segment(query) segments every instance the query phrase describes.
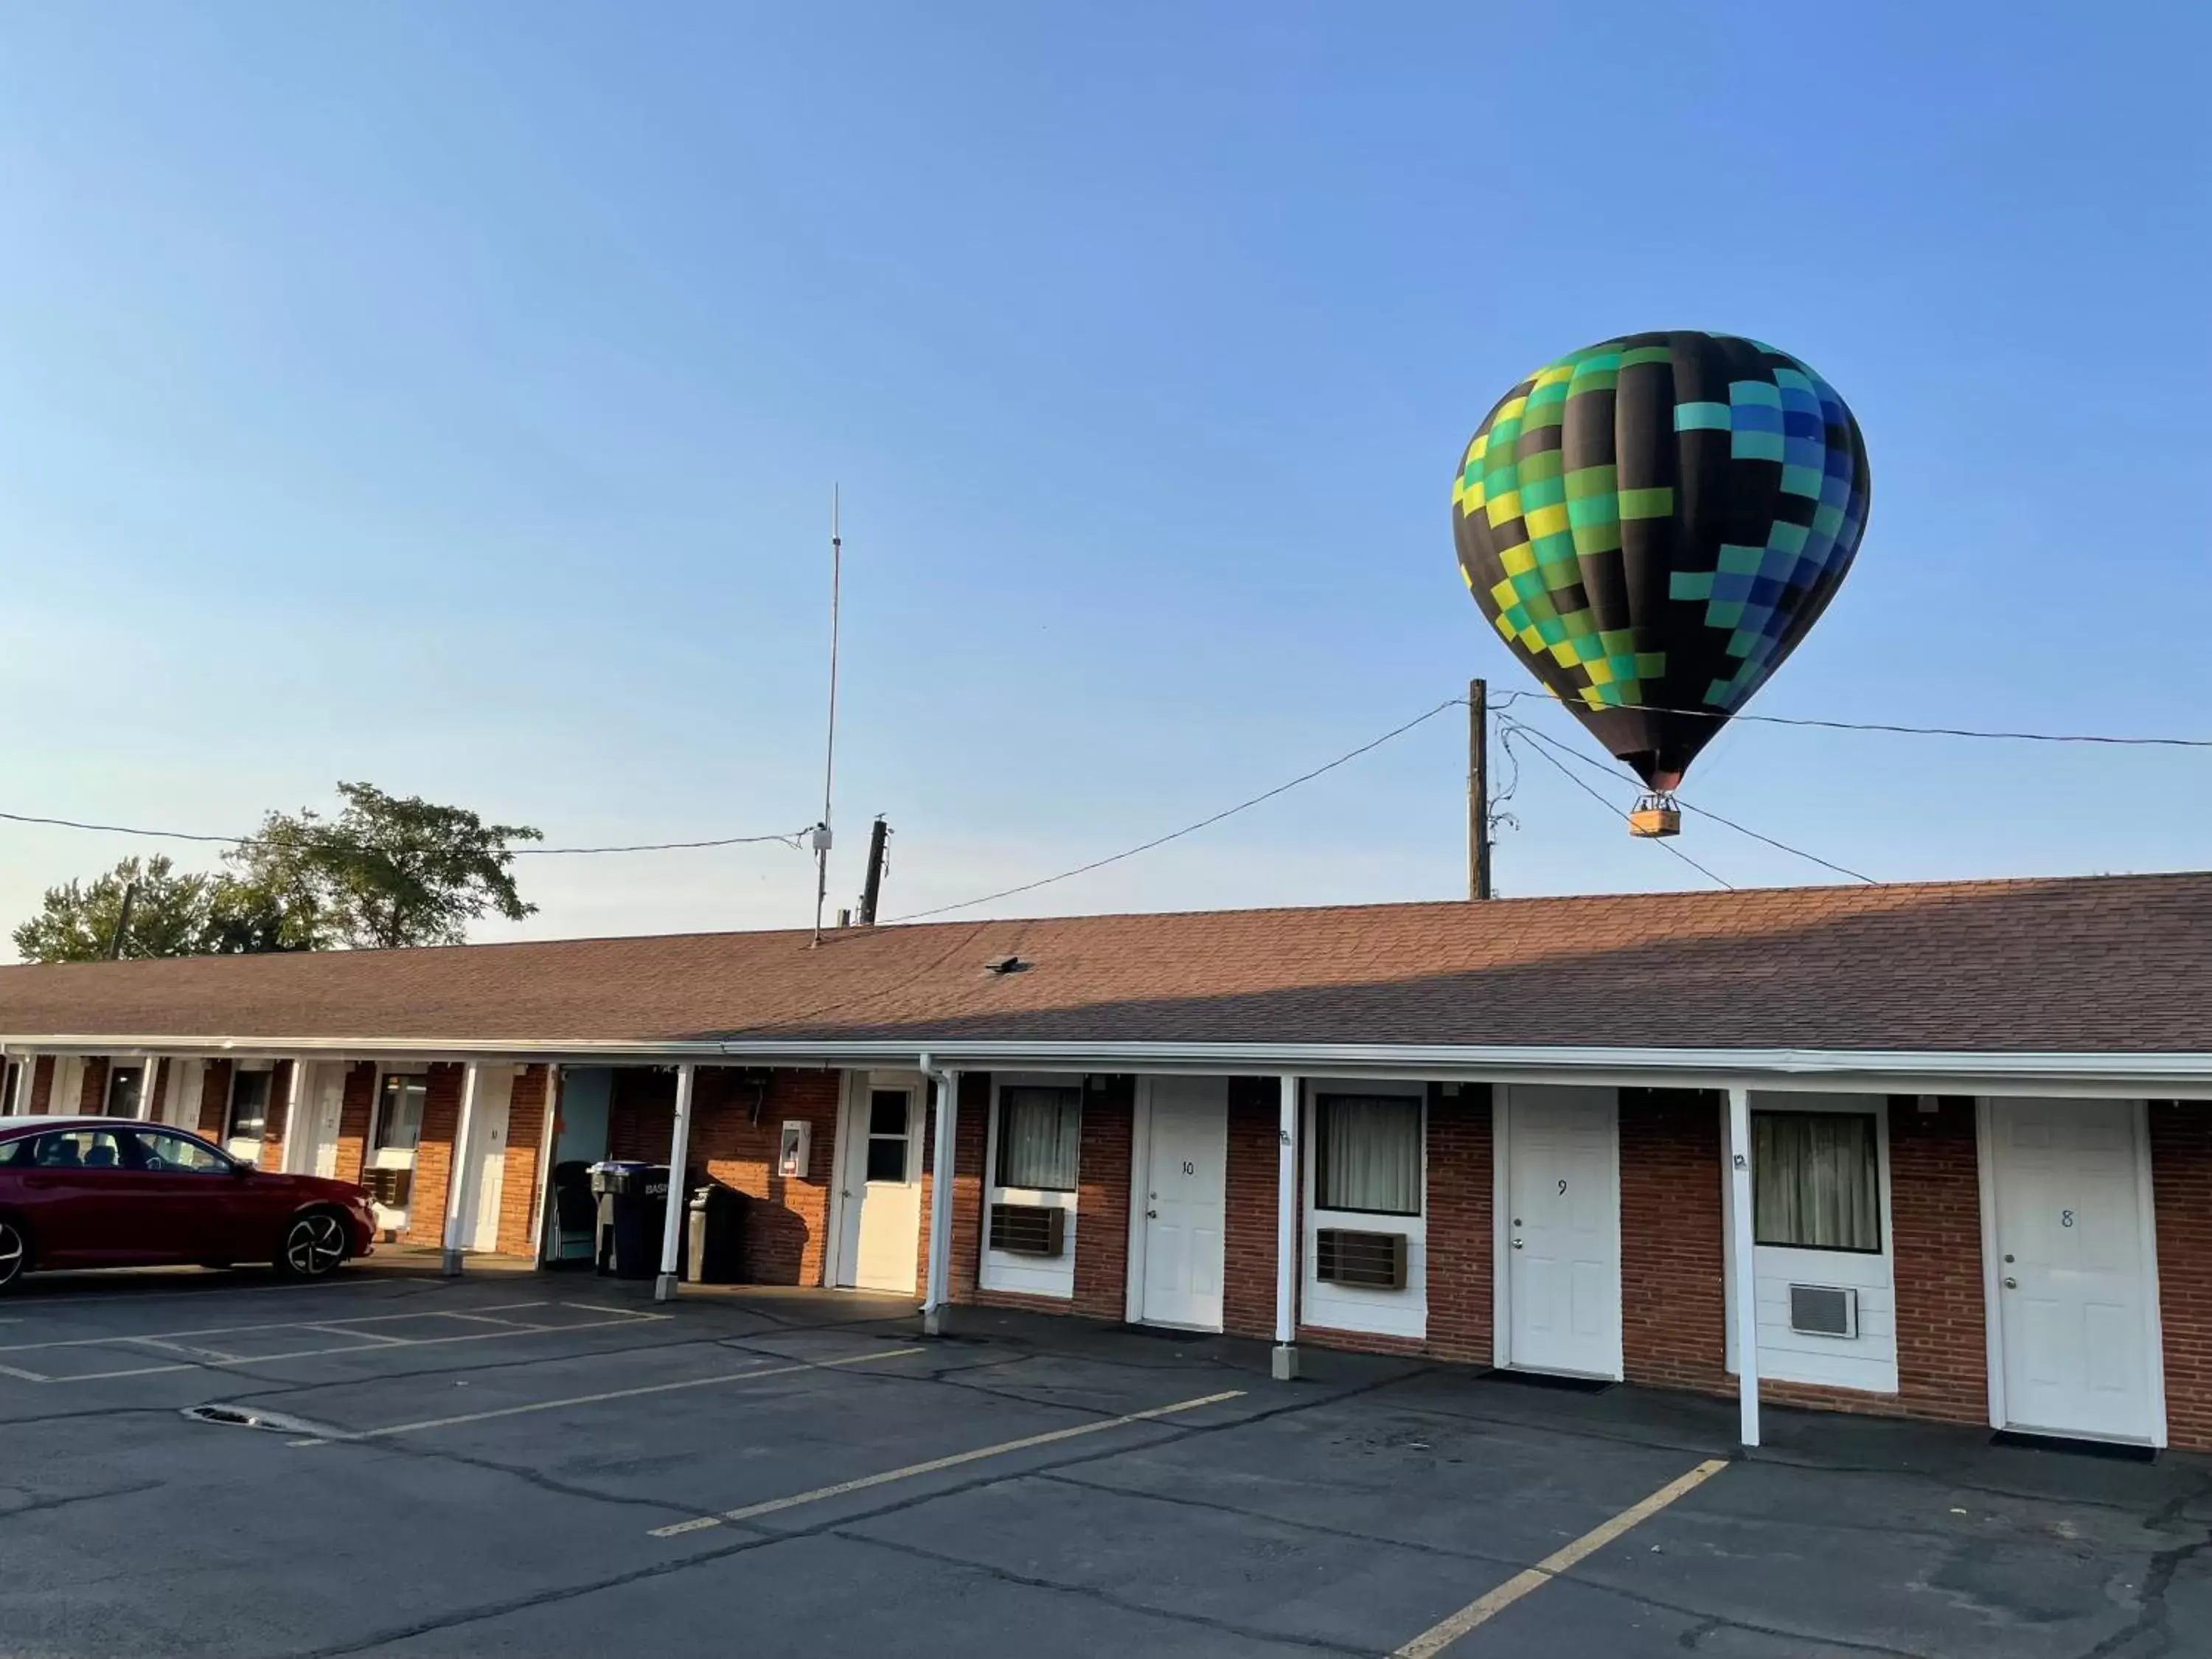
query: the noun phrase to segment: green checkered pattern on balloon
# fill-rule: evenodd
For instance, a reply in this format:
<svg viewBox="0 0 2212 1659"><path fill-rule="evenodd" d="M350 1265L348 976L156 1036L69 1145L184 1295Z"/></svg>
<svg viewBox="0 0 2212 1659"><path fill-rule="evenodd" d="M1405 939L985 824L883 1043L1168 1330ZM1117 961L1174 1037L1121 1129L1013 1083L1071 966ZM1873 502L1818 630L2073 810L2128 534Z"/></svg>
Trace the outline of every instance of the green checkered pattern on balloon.
<svg viewBox="0 0 2212 1659"><path fill-rule="evenodd" d="M1864 453L1855 422L1836 392L1801 362L1755 342L1701 335L1640 335L1601 343L1559 359L1518 384L1493 410L1467 447L1454 491L1464 576L1499 631L1558 691L1589 707L1702 707L1732 713L1761 683L1826 603L1856 550L1868 506ZM1684 652L1681 611L1658 623L1656 607L1690 605L1710 634ZM1693 510L1698 501L1726 501L1728 512Z"/></svg>

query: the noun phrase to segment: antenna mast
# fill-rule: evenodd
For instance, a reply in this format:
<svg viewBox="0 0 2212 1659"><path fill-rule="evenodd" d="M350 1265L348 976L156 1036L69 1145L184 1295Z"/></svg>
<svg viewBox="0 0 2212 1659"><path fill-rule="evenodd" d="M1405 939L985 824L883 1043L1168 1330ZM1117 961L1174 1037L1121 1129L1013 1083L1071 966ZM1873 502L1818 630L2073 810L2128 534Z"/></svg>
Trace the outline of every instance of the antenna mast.
<svg viewBox="0 0 2212 1659"><path fill-rule="evenodd" d="M817 866L817 884L814 915L812 944L818 946L822 934L822 920L827 890L827 858L832 844L831 817L837 690L840 594L842 574L841 496L839 487L833 483L832 531L832 580L828 716L823 813L811 836Z"/></svg>

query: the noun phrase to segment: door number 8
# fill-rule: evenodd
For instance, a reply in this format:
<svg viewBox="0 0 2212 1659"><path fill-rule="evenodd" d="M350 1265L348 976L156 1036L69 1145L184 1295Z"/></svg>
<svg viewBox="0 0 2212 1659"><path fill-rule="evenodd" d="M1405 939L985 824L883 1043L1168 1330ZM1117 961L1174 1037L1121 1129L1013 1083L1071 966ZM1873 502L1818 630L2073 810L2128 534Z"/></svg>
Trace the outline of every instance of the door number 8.
<svg viewBox="0 0 2212 1659"><path fill-rule="evenodd" d="M2075 1224L2075 1212L2071 1209L2063 1209L2061 1213L2061 1224L2063 1227L2072 1228Z"/></svg>

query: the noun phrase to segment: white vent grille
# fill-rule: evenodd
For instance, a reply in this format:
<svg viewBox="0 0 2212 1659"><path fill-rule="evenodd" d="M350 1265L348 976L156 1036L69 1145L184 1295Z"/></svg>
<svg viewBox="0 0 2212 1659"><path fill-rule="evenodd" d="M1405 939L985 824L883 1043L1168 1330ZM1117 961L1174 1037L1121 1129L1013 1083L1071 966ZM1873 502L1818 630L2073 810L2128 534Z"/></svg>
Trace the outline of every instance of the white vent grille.
<svg viewBox="0 0 2212 1659"><path fill-rule="evenodd" d="M1850 1288L1792 1284L1790 1287L1790 1327L1793 1332L1844 1339L1856 1338L1858 1334L1858 1301L1856 1291Z"/></svg>

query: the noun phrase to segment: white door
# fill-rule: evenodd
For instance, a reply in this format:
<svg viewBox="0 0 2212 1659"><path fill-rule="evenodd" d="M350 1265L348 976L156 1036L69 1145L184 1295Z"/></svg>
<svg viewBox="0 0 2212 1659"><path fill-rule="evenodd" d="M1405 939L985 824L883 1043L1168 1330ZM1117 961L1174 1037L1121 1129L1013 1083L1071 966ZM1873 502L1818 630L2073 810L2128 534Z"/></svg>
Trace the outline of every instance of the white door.
<svg viewBox="0 0 2212 1659"><path fill-rule="evenodd" d="M1990 1102L1990 1118L2003 1391L2007 1426L2069 1435L2149 1443L2157 1431L2150 1369L2152 1291L2143 1249L2135 1102L2008 1099Z"/></svg>
<svg viewBox="0 0 2212 1659"><path fill-rule="evenodd" d="M1621 1375L1620 1224L1616 1091L1611 1090L1513 1085L1507 1091L1506 1271L1509 1290L1509 1361L1515 1369L1615 1378Z"/></svg>
<svg viewBox="0 0 2212 1659"><path fill-rule="evenodd" d="M921 1187L921 1164L922 1089L918 1080L855 1074L848 1084L842 1138L837 1285L912 1295L917 1286Z"/></svg>
<svg viewBox="0 0 2212 1659"><path fill-rule="evenodd" d="M477 1127L473 1133L472 1220L464 1248L482 1251L496 1250L514 1076L511 1069L486 1066L480 1072L475 1112Z"/></svg>
<svg viewBox="0 0 2212 1659"><path fill-rule="evenodd" d="M1225 1079L1160 1078L1152 1080L1145 1205L1142 1316L1145 1322L1217 1331L1222 1329L1227 1103Z"/></svg>

